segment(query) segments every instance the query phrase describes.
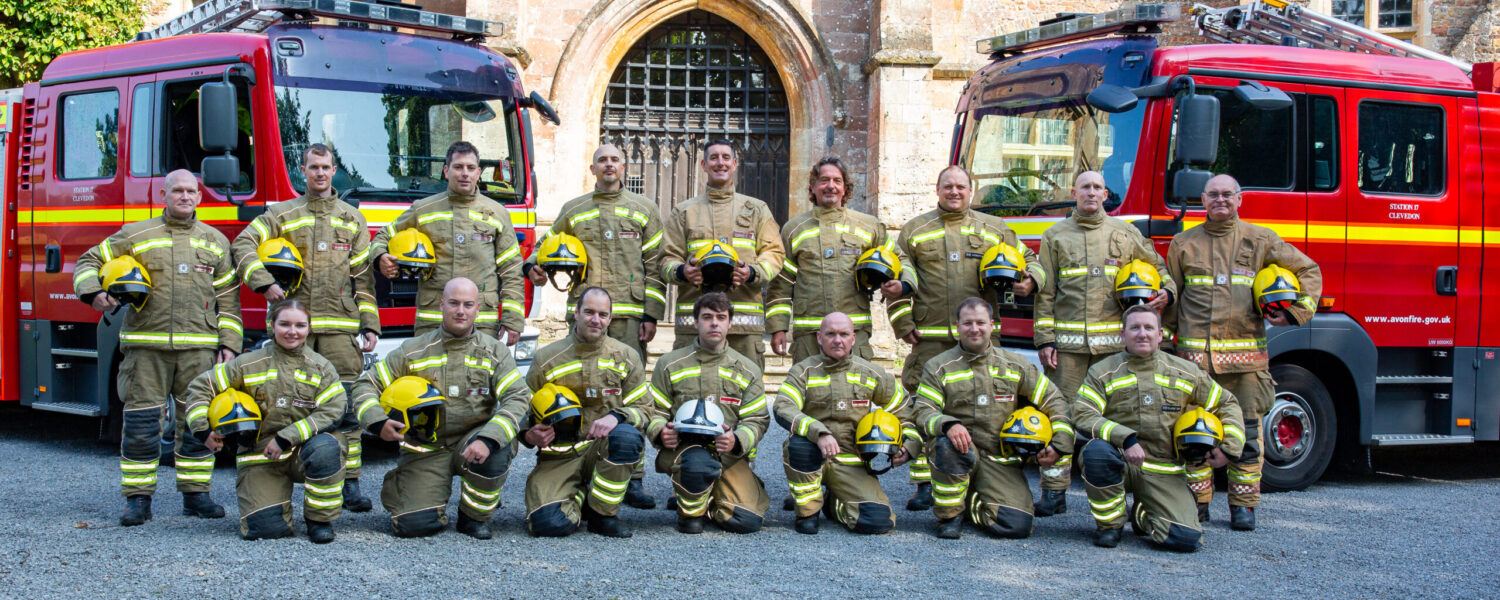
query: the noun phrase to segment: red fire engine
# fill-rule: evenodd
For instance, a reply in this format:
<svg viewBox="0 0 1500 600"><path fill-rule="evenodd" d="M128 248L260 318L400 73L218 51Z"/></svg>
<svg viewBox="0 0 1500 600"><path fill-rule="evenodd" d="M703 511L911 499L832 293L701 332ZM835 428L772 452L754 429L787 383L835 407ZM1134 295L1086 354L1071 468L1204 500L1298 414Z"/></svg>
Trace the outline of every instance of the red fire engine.
<svg viewBox="0 0 1500 600"><path fill-rule="evenodd" d="M1324 287L1318 315L1304 327L1271 329L1267 334L1278 398L1263 424L1267 487L1302 490L1320 477L1336 454L1367 468L1370 446L1467 443L1500 438L1500 305L1483 299L1500 288L1500 196L1500 163L1491 156L1500 146L1500 96L1494 63L1471 66L1284 2L1268 0L1243 7L1193 10L1200 33L1224 43L1161 48L1153 34L1182 15L1178 5L1134 5L1107 13L1061 16L1032 29L979 41L978 50L994 59L970 78L958 106L951 160L975 173L975 204L1002 216L1031 243L1071 208L1068 192L1073 174L1089 168L1103 173L1109 192L1106 210L1136 223L1165 252L1172 235L1205 219L1198 197L1210 173L1232 173L1244 187L1241 217L1272 229L1320 263ZM1030 306L1002 313L1004 333L1029 346Z"/></svg>
<svg viewBox="0 0 1500 600"><path fill-rule="evenodd" d="M412 201L446 189L441 169L447 145L463 138L481 148L484 193L508 206L525 253L534 244L534 177L531 111L555 122L558 116L538 94L526 95L513 62L477 42L500 33L501 24L387 4L349 0L211 0L126 44L64 54L49 65L40 81L0 93L5 164L3 229L0 246L0 399L36 408L101 417L119 409L115 383L119 318L99 314L81 304L71 290L75 259L125 224L160 213L160 193L166 172L184 167L202 175L204 186L198 216L232 238L269 204L298 197L303 186L298 169L304 148L319 141L335 149L338 171L334 184L342 199L361 209L373 231L393 220ZM378 354L409 336L414 317L415 286L377 276L378 302L385 331ZM242 295L247 338L257 337L251 324L264 323L264 299L247 289ZM517 360L527 362L536 345L535 329L516 347Z"/></svg>

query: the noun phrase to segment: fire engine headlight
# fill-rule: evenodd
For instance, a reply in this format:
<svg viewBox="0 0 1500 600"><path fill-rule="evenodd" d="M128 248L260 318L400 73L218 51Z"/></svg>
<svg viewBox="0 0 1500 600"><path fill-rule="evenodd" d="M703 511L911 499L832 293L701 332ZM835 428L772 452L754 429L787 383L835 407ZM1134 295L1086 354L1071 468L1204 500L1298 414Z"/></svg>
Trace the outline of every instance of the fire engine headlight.
<svg viewBox="0 0 1500 600"><path fill-rule="evenodd" d="M521 339L514 347L513 352L513 359L518 362L529 361L533 358L537 348L537 338Z"/></svg>

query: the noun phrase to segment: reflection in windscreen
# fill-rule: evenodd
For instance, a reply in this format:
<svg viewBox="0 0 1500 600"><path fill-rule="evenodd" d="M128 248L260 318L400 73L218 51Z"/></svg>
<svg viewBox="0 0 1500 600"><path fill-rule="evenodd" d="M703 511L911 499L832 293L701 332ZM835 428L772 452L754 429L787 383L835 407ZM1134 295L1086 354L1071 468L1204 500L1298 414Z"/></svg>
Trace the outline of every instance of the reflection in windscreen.
<svg viewBox="0 0 1500 600"><path fill-rule="evenodd" d="M357 187L435 192L445 189L441 168L448 145L464 139L480 148L484 179L508 183L516 170L510 160L511 147L500 100L391 94L357 91L277 87L277 107L288 174L297 191L304 191L305 181L299 169L307 145L320 142L334 149L338 171L333 184L341 191Z"/></svg>
<svg viewBox="0 0 1500 600"><path fill-rule="evenodd" d="M1145 103L1128 112L1117 114L1104 113L1080 104L1059 106L1033 110L1008 108L982 109L973 112L967 131L964 160L975 179L974 205L988 207L988 211L1005 216L1030 215L1063 215L1071 209L1069 191L1074 177L1084 170L1097 170L1103 174L1110 193L1105 209L1112 209L1123 200L1133 170Z"/></svg>

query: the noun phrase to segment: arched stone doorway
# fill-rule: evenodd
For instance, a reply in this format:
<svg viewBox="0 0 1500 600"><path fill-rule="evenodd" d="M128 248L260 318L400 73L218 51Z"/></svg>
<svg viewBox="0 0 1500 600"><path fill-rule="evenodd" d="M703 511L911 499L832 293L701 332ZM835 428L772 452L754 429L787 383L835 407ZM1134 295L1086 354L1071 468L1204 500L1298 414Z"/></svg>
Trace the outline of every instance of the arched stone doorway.
<svg viewBox="0 0 1500 600"><path fill-rule="evenodd" d="M636 41L616 67L607 87L600 118L600 138L621 148L628 162L627 188L655 200L665 214L676 204L699 192L701 143L708 138L723 137L735 142L741 155L737 191L765 200L781 223L787 219L790 115L785 92L777 70L753 39L733 23L706 11L694 9L662 22Z"/></svg>

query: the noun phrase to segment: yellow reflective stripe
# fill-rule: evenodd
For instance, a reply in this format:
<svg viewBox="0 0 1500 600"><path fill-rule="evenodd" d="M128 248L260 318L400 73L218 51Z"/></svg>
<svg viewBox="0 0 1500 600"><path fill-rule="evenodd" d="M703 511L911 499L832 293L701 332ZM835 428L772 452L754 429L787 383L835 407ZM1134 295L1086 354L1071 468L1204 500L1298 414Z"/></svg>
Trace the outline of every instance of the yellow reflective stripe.
<svg viewBox="0 0 1500 600"><path fill-rule="evenodd" d="M516 427L508 420L497 414L496 416L492 417L489 422L498 426L505 432L506 440L513 440L516 436Z"/></svg>
<svg viewBox="0 0 1500 600"><path fill-rule="evenodd" d="M1059 269L1059 277L1063 278L1067 278L1085 275L1087 275L1089 269L1086 267L1076 267L1072 268Z"/></svg>
<svg viewBox="0 0 1500 600"><path fill-rule="evenodd" d="M1111 394L1121 388L1138 384L1135 374L1129 375L1112 380L1105 385L1105 394Z"/></svg>
<svg viewBox="0 0 1500 600"><path fill-rule="evenodd" d="M265 382L276 380L278 376L278 371L274 368L263 372L243 375L242 380L245 385L257 385L267 383Z"/></svg>
<svg viewBox="0 0 1500 600"><path fill-rule="evenodd" d="M643 252L656 248L660 244L663 234L661 231L659 231L649 239L641 248Z"/></svg>
<svg viewBox="0 0 1500 600"><path fill-rule="evenodd" d="M251 226L255 229L258 234L258 241L264 241L270 237L269 232L262 223L260 219L256 219L251 221Z"/></svg>
<svg viewBox="0 0 1500 600"><path fill-rule="evenodd" d="M1208 401L1204 409L1212 413L1217 408L1223 392L1223 388L1215 382L1210 381L1211 386Z"/></svg>
<svg viewBox="0 0 1500 600"><path fill-rule="evenodd" d="M360 322L356 319L350 319L327 317L310 318L310 326L315 329L326 328L359 328Z"/></svg>
<svg viewBox="0 0 1500 600"><path fill-rule="evenodd" d="M505 390L509 388L521 378L521 373L517 370L511 369L505 377L502 378L495 388L498 396L498 390Z"/></svg>
<svg viewBox="0 0 1500 600"><path fill-rule="evenodd" d="M929 240L939 238L943 236L945 232L944 228L931 231L920 234L913 235L911 239L911 244L916 245Z"/></svg>
<svg viewBox="0 0 1500 600"><path fill-rule="evenodd" d="M760 314L764 312L763 304L759 303L732 303L735 313L743 312Z"/></svg>
<svg viewBox="0 0 1500 600"><path fill-rule="evenodd" d="M235 272L231 270L226 272L220 277L212 282L212 286L216 289L221 288L234 282L235 278Z"/></svg>
<svg viewBox="0 0 1500 600"><path fill-rule="evenodd" d="M487 358L480 358L465 356L464 361L465 367L481 369L493 373L493 361Z"/></svg>
<svg viewBox="0 0 1500 600"><path fill-rule="evenodd" d="M223 249L217 244L208 241L195 238L189 238L189 246L196 249L202 249L207 250L217 256L223 256Z"/></svg>
<svg viewBox="0 0 1500 600"><path fill-rule="evenodd" d="M635 388L624 398L623 403L624 405L628 406L649 392L650 387L649 382L643 382Z"/></svg>
<svg viewBox="0 0 1500 600"><path fill-rule="evenodd" d="M676 371L669 374L669 380L673 383L678 383L683 379L701 376L701 367L696 366Z"/></svg>
<svg viewBox="0 0 1500 600"><path fill-rule="evenodd" d="M1105 420L1099 431L1099 435L1097 437L1107 440L1110 438L1110 434L1117 425L1115 422Z"/></svg>
<svg viewBox="0 0 1500 600"><path fill-rule="evenodd" d="M520 247L519 244L513 244L497 256L496 263L498 265L503 263L510 259L515 258L519 256Z"/></svg>
<svg viewBox="0 0 1500 600"><path fill-rule="evenodd" d="M570 227L576 226L579 223L597 218L601 215L598 209L594 209L572 216L568 220Z"/></svg>
<svg viewBox="0 0 1500 600"><path fill-rule="evenodd" d="M1180 379L1174 378L1171 386L1190 394L1194 392L1195 386L1190 382Z"/></svg>
<svg viewBox="0 0 1500 600"><path fill-rule="evenodd" d="M1223 425L1224 434L1228 436L1232 436L1238 439L1242 442L1246 441L1245 435L1240 428L1231 424L1231 425Z"/></svg>
<svg viewBox="0 0 1500 600"><path fill-rule="evenodd" d="M442 211L420 215L417 219L418 224L425 224L441 220L452 220L454 216L451 211Z"/></svg>
<svg viewBox="0 0 1500 600"><path fill-rule="evenodd" d="M1153 379L1156 384L1163 387L1171 387L1171 378L1167 376L1160 374L1154 374Z"/></svg>
<svg viewBox="0 0 1500 600"><path fill-rule="evenodd" d="M769 317L784 314L788 316L792 316L792 311L790 305L782 304L773 307L766 312L766 316Z"/></svg>
<svg viewBox="0 0 1500 600"><path fill-rule="evenodd" d="M888 412L894 413L897 407L901 406L905 398L903 389L898 385L897 385L894 392L886 404L883 408Z"/></svg>
<svg viewBox="0 0 1500 600"><path fill-rule="evenodd" d="M816 236L820 234L820 228L815 227L807 230L794 237L789 248L786 250L789 252L793 251L804 241L808 238Z"/></svg>
<svg viewBox="0 0 1500 600"><path fill-rule="evenodd" d="M1177 465L1166 463L1161 463L1149 461L1143 461L1141 465L1142 470L1152 473L1171 475L1184 473L1185 469L1182 465Z"/></svg>
<svg viewBox="0 0 1500 600"><path fill-rule="evenodd" d="M416 317L418 320L429 321L441 321L442 317L441 311L428 311L419 309L416 313Z"/></svg>
<svg viewBox="0 0 1500 600"><path fill-rule="evenodd" d="M381 383L381 387L389 386L393 380L393 376L387 363L383 360L376 362L376 373L379 378Z"/></svg>
<svg viewBox="0 0 1500 600"><path fill-rule="evenodd" d="M871 389L875 389L877 383L874 379L870 379L855 373L846 373L846 381L851 384L858 385Z"/></svg>
<svg viewBox="0 0 1500 600"><path fill-rule="evenodd" d="M907 303L889 313L889 320L894 321L908 314L912 311L912 304Z"/></svg>
<svg viewBox="0 0 1500 600"><path fill-rule="evenodd" d="M830 385L831 379L827 376L815 376L807 378L807 388L817 387L821 387Z"/></svg>
<svg viewBox="0 0 1500 600"><path fill-rule="evenodd" d="M300 369L296 369L293 371L294 379L299 382L315 386L321 385L321 377L315 374L309 374Z"/></svg>
<svg viewBox="0 0 1500 600"><path fill-rule="evenodd" d="M1252 277L1237 275L1232 275L1229 282L1233 285L1240 285L1249 286L1253 285L1253 279Z"/></svg>
<svg viewBox="0 0 1500 600"><path fill-rule="evenodd" d="M798 268L794 262L791 257L787 257L783 263L783 269L788 271L795 276L798 272Z"/></svg>
<svg viewBox="0 0 1500 600"><path fill-rule="evenodd" d="M201 418L206 418L208 413L208 405L200 405L187 412L187 421L190 423Z"/></svg>
<svg viewBox="0 0 1500 600"><path fill-rule="evenodd" d="M1054 421L1052 424L1054 435L1059 432L1065 432L1071 436L1076 436L1074 428L1070 424L1058 421Z"/></svg>
<svg viewBox="0 0 1500 600"><path fill-rule="evenodd" d="M315 216L306 216L284 223L281 228L283 233L289 232L304 227L312 225L315 223Z"/></svg>
<svg viewBox="0 0 1500 600"><path fill-rule="evenodd" d="M132 246L132 254L137 254L155 248L171 248L173 244L172 238L157 238L143 241Z"/></svg>
<svg viewBox="0 0 1500 600"><path fill-rule="evenodd" d="M1078 389L1077 394L1086 398L1096 405L1097 409L1101 412L1105 409L1105 399L1096 391L1091 387L1084 385Z"/></svg>
<svg viewBox="0 0 1500 600"><path fill-rule="evenodd" d="M357 266L368 259L370 250L368 246L359 253L349 258L349 265L352 267Z"/></svg>
<svg viewBox="0 0 1500 600"><path fill-rule="evenodd" d="M764 407L766 403L766 397L762 394L747 404L740 407L737 412L741 419L755 413Z"/></svg>
<svg viewBox="0 0 1500 600"><path fill-rule="evenodd" d="M1033 404L1039 404L1041 399L1045 397L1045 393L1049 384L1049 378L1042 376L1038 377L1030 398Z"/></svg>
<svg viewBox="0 0 1500 600"><path fill-rule="evenodd" d="M792 401L799 410L803 407L803 397L800 391L789 381L784 381L778 389L778 394L786 397Z"/></svg>
<svg viewBox="0 0 1500 600"><path fill-rule="evenodd" d="M1007 368L1006 372L1000 376L1003 379L1014 382L1019 382L1021 378L1021 373L1016 370Z"/></svg>
<svg viewBox="0 0 1500 600"><path fill-rule="evenodd" d="M345 391L341 383L335 383L324 390L325 391L317 396L315 400L316 405L320 406L329 400L344 395Z"/></svg>
<svg viewBox="0 0 1500 600"><path fill-rule="evenodd" d="M670 409L671 404L668 398L654 385L650 385L649 390L654 402L660 407L664 409Z"/></svg>
<svg viewBox="0 0 1500 600"><path fill-rule="evenodd" d="M1042 318L1034 320L1033 325L1034 328L1043 327L1053 327L1055 321L1051 318Z"/></svg>
<svg viewBox="0 0 1500 600"><path fill-rule="evenodd" d="M623 377L627 375L628 373L627 365L610 359L598 359L597 364L598 368L617 373Z"/></svg>
<svg viewBox="0 0 1500 600"><path fill-rule="evenodd" d="M430 368L446 366L447 356L443 355L419 360L414 362L409 365L409 371L415 371L424 370Z"/></svg>
<svg viewBox="0 0 1500 600"><path fill-rule="evenodd" d="M99 279L98 271L94 269L85 269L80 271L75 272L74 280L75 284L80 281L90 278Z"/></svg>
<svg viewBox="0 0 1500 600"><path fill-rule="evenodd" d="M664 304L666 303L665 297L661 290L646 286L645 293L648 297Z"/></svg>
<svg viewBox="0 0 1500 600"><path fill-rule="evenodd" d="M216 392L221 392L228 389L229 387L225 363L219 363L214 366L213 373L214 380L217 384Z"/></svg>
<svg viewBox="0 0 1500 600"><path fill-rule="evenodd" d="M238 334L243 334L242 326L238 321L231 317L227 316L221 316L218 320L217 325L219 329L227 329L233 331Z"/></svg>
<svg viewBox="0 0 1500 600"><path fill-rule="evenodd" d="M947 373L942 377L942 384L946 385L954 382L968 380L973 378L974 374L972 370L966 370Z"/></svg>
<svg viewBox="0 0 1500 600"><path fill-rule="evenodd" d="M1185 284L1191 286L1214 285L1214 277L1210 276L1201 276L1189 275L1185 277Z"/></svg>
<svg viewBox="0 0 1500 600"><path fill-rule="evenodd" d="M941 409L944 405L944 398L937 390L922 382L917 389L917 393L931 400Z"/></svg>
<svg viewBox="0 0 1500 600"><path fill-rule="evenodd" d="M368 302L359 302L358 306L360 313L367 313L378 314L378 309L375 304Z"/></svg>
<svg viewBox="0 0 1500 600"><path fill-rule="evenodd" d="M112 260L115 256L108 240L107 239L99 245L100 253L104 263Z"/></svg>
<svg viewBox="0 0 1500 600"><path fill-rule="evenodd" d="M554 381L566 375L582 371L583 366L581 361L574 361L562 364L544 373L544 378L549 381Z"/></svg>
<svg viewBox="0 0 1500 600"><path fill-rule="evenodd" d="M524 317L524 307L521 302L512 300L506 300L501 302L502 310L507 310L519 313L523 313Z"/></svg>

